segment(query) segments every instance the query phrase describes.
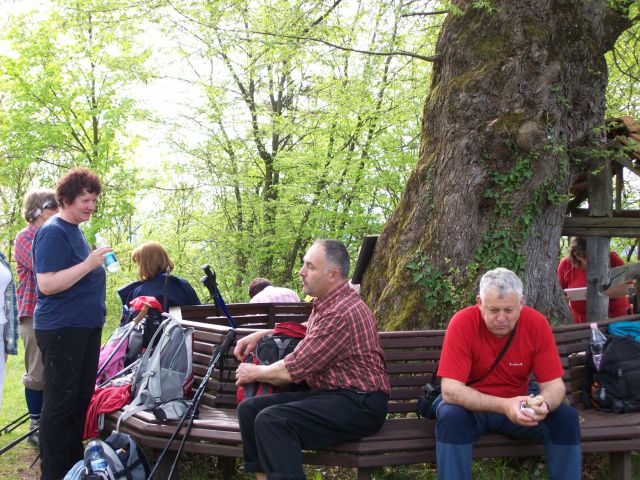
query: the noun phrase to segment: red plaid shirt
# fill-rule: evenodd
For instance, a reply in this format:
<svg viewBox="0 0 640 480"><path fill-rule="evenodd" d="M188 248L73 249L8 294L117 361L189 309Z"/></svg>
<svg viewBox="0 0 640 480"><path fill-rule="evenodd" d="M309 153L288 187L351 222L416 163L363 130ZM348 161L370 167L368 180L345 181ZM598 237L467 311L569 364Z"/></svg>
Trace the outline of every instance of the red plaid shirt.
<svg viewBox="0 0 640 480"><path fill-rule="evenodd" d="M346 283L323 298L314 301L312 312L307 323L307 333L294 352L284 357L285 366L295 383L305 381L312 389L329 390L348 388L366 392L382 391L389 394L390 388L389 380L386 373L383 349L377 331L376 321L371 311L354 290Z"/></svg>
<svg viewBox="0 0 640 480"><path fill-rule="evenodd" d="M34 235L37 229L31 222L28 226L18 233L15 239L14 257L16 261L16 266L18 277L17 297L18 301L18 314L19 318L26 317L33 317L37 297L35 275L33 270L32 257L31 251Z"/></svg>

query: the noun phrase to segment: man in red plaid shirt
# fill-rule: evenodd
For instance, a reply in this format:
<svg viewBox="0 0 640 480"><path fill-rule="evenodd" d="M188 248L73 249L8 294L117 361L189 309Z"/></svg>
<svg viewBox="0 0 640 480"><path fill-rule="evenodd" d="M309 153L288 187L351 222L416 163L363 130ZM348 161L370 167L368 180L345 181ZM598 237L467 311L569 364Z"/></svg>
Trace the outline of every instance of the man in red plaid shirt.
<svg viewBox="0 0 640 480"><path fill-rule="evenodd" d="M321 449L331 445L373 434L380 429L386 417L390 384L386 373L383 352L372 312L348 284L350 264L348 252L341 242L333 240L318 240L313 244L304 257L300 273L304 293L315 297L312 312L307 323L307 333L294 352L272 365L256 365L242 362L236 371L237 386L258 381L278 385L306 382L311 390L275 393L246 399L238 405L238 417L243 443L244 471L256 473L257 479L303 479L302 449ZM234 352L237 358L243 362L262 336L272 333L271 329L250 334L239 341Z"/></svg>

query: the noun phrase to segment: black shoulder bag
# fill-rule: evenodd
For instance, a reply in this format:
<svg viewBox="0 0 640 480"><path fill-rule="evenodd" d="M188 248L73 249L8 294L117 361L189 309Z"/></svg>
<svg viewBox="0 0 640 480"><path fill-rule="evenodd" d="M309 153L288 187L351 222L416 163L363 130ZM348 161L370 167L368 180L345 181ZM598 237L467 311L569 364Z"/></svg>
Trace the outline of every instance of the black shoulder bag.
<svg viewBox="0 0 640 480"><path fill-rule="evenodd" d="M418 398L416 414L420 417L431 419L435 419L436 417L432 407L434 401L441 393L441 388L437 378L435 380L426 383ZM477 379L468 381L465 385L470 386L479 382L488 376L501 360L511 344L516 332L517 324L516 323L506 343L490 368L487 372ZM437 371L437 367L432 375L432 380Z"/></svg>

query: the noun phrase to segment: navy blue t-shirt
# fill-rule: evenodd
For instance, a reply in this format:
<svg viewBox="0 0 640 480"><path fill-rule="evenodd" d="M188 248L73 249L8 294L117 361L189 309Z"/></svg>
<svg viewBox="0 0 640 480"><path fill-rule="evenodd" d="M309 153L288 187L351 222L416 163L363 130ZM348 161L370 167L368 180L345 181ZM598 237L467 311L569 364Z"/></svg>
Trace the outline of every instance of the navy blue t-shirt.
<svg viewBox="0 0 640 480"><path fill-rule="evenodd" d="M37 300L34 316L34 329L49 330L67 327L95 328L103 326L106 314L106 274L103 267L99 267L86 275L68 289L52 295L45 295L37 288ZM35 273L49 273L65 270L84 261L90 253L90 248L78 225L67 222L56 215L52 217L37 230L34 238L32 252Z"/></svg>
<svg viewBox="0 0 640 480"><path fill-rule="evenodd" d="M165 273L161 272L155 278L145 281L139 281L131 283L117 290L124 306L128 306L130 301L140 296L152 296L156 298L161 305L164 305ZM200 305L200 301L195 291L188 281L180 277L170 275L167 287L167 308L177 306Z"/></svg>

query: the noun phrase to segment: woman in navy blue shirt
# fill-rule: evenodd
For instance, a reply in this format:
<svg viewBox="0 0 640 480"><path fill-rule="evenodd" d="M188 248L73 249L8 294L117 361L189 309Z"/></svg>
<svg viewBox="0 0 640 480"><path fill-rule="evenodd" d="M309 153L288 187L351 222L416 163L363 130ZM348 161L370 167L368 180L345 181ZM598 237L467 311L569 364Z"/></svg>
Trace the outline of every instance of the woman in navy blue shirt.
<svg viewBox="0 0 640 480"><path fill-rule="evenodd" d="M148 241L143 243L134 250L131 255L132 261L138 265L138 276L139 280L123 287L118 290L124 307L128 306L130 301L139 296L151 296L156 298L160 304L168 310L171 306L197 305L201 303L195 291L188 281L180 277L171 275L167 278L166 274L167 270L171 271L174 267L174 263L169 257L165 249L160 243L153 241ZM167 281L166 289L167 295L166 302L164 297L165 287Z"/></svg>
<svg viewBox="0 0 640 480"><path fill-rule="evenodd" d="M89 220L96 208L97 199L101 191L100 179L92 172L83 168L74 168L60 179L56 188L56 194L61 210L38 229L34 238L32 252L37 284L37 300L34 316L34 326L37 342L43 356L45 385L43 406L40 423L41 480L61 479L75 463L83 458L84 449L82 439L86 412L94 390L102 330L106 313L105 297L106 291L106 279L103 264L105 254L113 250L108 246L91 251L78 224Z"/></svg>

